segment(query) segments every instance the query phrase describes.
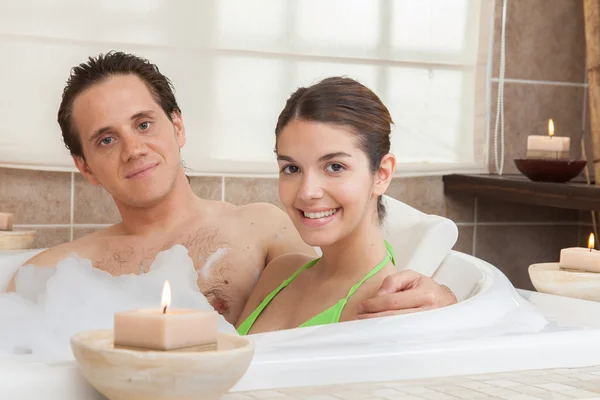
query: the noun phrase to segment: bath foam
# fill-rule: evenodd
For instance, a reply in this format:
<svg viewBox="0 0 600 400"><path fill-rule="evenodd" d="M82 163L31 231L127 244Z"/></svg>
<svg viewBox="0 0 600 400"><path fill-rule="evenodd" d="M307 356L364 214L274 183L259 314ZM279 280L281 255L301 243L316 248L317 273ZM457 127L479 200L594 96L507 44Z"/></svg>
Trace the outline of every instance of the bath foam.
<svg viewBox="0 0 600 400"><path fill-rule="evenodd" d="M16 293L0 293L0 354L36 354L68 359L72 358L69 339L75 333L86 330L112 328L114 312L140 308L159 308L164 281L169 280L172 291L172 307L208 310L214 309L199 289L197 283L198 275L185 247L176 244L170 249L159 253L147 273L139 275L124 275L116 277L93 267L91 261L72 254L57 264L56 269L30 265L22 267L16 277ZM218 328L221 332L236 334L235 328L219 314Z"/></svg>

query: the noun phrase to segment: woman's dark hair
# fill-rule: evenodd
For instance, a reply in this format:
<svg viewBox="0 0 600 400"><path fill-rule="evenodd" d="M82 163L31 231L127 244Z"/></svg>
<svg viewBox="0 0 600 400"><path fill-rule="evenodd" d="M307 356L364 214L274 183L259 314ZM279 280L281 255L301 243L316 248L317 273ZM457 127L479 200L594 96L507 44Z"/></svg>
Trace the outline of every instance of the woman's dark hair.
<svg viewBox="0 0 600 400"><path fill-rule="evenodd" d="M275 131L276 137L276 149L279 136L287 124L296 119L316 122L329 123L349 128L357 135L359 146L367 156L370 170L373 174L379 169L382 158L389 153L392 118L387 108L376 94L364 85L350 78L338 77L329 77L309 87L302 87L296 90L289 98L278 119ZM381 223L385 217L385 208L380 195L377 205L378 218Z"/></svg>

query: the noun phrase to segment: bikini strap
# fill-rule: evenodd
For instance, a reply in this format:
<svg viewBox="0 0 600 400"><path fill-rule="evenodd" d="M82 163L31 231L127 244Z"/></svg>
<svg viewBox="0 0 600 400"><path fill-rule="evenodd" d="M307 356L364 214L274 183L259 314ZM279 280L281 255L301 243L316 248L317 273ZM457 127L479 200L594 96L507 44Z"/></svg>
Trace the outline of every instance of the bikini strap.
<svg viewBox="0 0 600 400"><path fill-rule="evenodd" d="M393 249L391 245L385 240L384 239L384 243L388 252L391 257L391 261L394 266L396 265L395 262L395 254Z"/></svg>
<svg viewBox="0 0 600 400"><path fill-rule="evenodd" d="M384 260L374 268L360 281L351 288L346 296L333 306L300 325L300 327L326 324L339 321L342 312L348 300L364 282L374 275L387 265L390 261L395 265L394 251L387 241L384 242L387 250L387 254ZM281 285L268 295L254 311L240 325L237 330L240 335L247 335L255 322L274 297L292 281L304 270L313 266L321 259L319 257L303 266L287 279L281 283Z"/></svg>
<svg viewBox="0 0 600 400"><path fill-rule="evenodd" d="M392 248L386 240L385 244L387 251L386 258L385 256L384 260L375 267L364 277L357 283L353 286L351 288L346 296L342 301L345 303L356 291L364 282L372 277L387 265L391 261L395 265L394 253Z"/></svg>
<svg viewBox="0 0 600 400"><path fill-rule="evenodd" d="M248 334L248 333L255 322L260 315L269 304L276 295L283 289L288 286L290 282L294 280L302 271L313 266L318 262L320 258L311 261L300 268L292 275L281 283L277 288L270 293L250 315L240 325L237 330L240 335L244 335Z"/></svg>

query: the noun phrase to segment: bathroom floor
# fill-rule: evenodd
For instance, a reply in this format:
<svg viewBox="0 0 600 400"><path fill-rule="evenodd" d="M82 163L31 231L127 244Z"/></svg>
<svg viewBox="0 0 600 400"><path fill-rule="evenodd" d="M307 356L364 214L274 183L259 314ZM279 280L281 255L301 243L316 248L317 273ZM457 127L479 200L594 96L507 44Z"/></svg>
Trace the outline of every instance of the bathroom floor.
<svg viewBox="0 0 600 400"><path fill-rule="evenodd" d="M492 399L517 400L535 400L600 399L600 366L582 368L537 370L494 374L439 378L392 382L364 383L281 389L275 390L232 393L222 398L225 400L254 400L287 399L322 400L363 400L374 399L391 400L395 399L412 400Z"/></svg>

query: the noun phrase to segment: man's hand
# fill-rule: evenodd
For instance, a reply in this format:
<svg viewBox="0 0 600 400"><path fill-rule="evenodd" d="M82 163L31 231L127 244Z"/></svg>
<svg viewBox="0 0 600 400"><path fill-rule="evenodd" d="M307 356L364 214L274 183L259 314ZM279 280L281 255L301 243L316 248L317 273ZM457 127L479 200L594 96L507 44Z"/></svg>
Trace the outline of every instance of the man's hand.
<svg viewBox="0 0 600 400"><path fill-rule="evenodd" d="M360 319L371 318L416 312L448 306L457 302L456 296L445 286L440 285L433 280L412 270L405 270L386 277L383 282L381 288L374 297L363 301L359 307L359 313L357 317Z"/></svg>

